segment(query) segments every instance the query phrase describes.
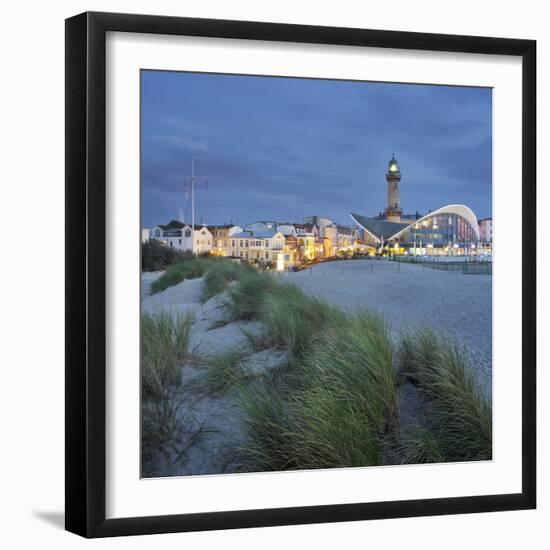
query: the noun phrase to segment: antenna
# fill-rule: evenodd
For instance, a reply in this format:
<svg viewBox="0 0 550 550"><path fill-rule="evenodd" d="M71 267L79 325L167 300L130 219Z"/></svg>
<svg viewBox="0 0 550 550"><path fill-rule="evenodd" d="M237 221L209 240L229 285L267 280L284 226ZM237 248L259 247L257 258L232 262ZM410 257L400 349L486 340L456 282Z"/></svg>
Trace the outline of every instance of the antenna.
<svg viewBox="0 0 550 550"><path fill-rule="evenodd" d="M195 227L195 214L194 191L194 186L195 182L194 173L194 157L192 157L191 162L191 191L192 213L192 226L191 230L192 240L192 254L195 255L195 233L194 235Z"/></svg>
<svg viewBox="0 0 550 550"><path fill-rule="evenodd" d="M193 254L195 254L195 190L202 187L207 188L208 184L208 180L202 176L196 177L195 174L195 157L191 157L191 172L190 183L188 179L184 185L186 197L188 197L189 187L190 185L191 205L191 222L192 228L191 232L192 236L192 245L191 249ZM202 215L201 217L201 224L202 222Z"/></svg>

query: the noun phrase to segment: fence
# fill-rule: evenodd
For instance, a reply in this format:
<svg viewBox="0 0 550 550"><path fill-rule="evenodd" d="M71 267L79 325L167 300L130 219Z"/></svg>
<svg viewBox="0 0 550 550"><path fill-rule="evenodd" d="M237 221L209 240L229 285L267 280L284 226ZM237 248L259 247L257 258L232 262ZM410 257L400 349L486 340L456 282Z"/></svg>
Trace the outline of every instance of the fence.
<svg viewBox="0 0 550 550"><path fill-rule="evenodd" d="M393 261L398 262L422 265L423 269L426 268L448 271L460 271L464 274L477 274L492 275L492 261L482 262L472 259L466 259L462 261L439 261L435 259L426 259L418 260L415 258L394 257Z"/></svg>

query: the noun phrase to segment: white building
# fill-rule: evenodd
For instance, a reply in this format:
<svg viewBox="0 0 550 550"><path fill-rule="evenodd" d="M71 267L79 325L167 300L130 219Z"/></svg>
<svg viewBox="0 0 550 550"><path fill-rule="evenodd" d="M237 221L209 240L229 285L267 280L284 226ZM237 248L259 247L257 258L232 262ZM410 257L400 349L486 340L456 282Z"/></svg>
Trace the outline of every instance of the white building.
<svg viewBox="0 0 550 550"><path fill-rule="evenodd" d="M149 240L150 230L147 228L142 228L141 233L141 242L144 243L148 242Z"/></svg>
<svg viewBox="0 0 550 550"><path fill-rule="evenodd" d="M211 233L206 226L195 225L194 232L190 225L180 222L176 220L172 220L169 224L156 226L149 230L149 238L157 240L169 247L184 251L194 251L195 254L203 254L208 253L212 250L213 244L213 238Z"/></svg>
<svg viewBox="0 0 550 550"><path fill-rule="evenodd" d="M488 216L488 218L479 219L478 221L480 238L480 242L484 244L491 244L493 239L493 235L492 218Z"/></svg>
<svg viewBox="0 0 550 550"><path fill-rule="evenodd" d="M230 251L229 256L237 257L243 260L251 263L266 264L276 264L278 256L285 251L285 237L283 233L279 231L259 231L255 232L249 231L245 231L231 236L230 241Z"/></svg>
<svg viewBox="0 0 550 550"><path fill-rule="evenodd" d="M296 230L294 224L285 222L269 221L257 221L248 224L244 226L244 231L249 231L255 233L261 232L280 231L286 236L292 235L296 235Z"/></svg>

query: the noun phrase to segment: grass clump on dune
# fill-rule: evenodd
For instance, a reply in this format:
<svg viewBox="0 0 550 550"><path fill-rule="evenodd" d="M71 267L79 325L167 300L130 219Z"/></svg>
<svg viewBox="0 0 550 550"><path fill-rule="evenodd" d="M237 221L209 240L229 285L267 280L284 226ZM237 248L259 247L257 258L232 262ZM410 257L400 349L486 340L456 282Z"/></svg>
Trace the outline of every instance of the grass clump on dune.
<svg viewBox="0 0 550 550"><path fill-rule="evenodd" d="M247 264L243 264L232 261L218 261L210 266L204 278L204 285L201 300L203 303L212 297L226 290L228 286L231 282L237 281L247 274L254 273L256 269Z"/></svg>
<svg viewBox="0 0 550 550"><path fill-rule="evenodd" d="M280 282L272 276L253 270L242 275L238 284L230 289L226 309L228 321L244 321L257 320L264 324L264 334L255 339L261 342L261 347L273 347L287 350L292 357L302 357L312 345L320 331L332 322L345 318L345 314L340 310L319 299L307 295L294 285Z"/></svg>
<svg viewBox="0 0 550 550"><path fill-rule="evenodd" d="M246 321L259 319L260 313L263 307L264 302L270 294L280 284L273 276L259 272L253 268L241 273L238 284L230 288L228 292L228 300L225 308L228 321Z"/></svg>
<svg viewBox="0 0 550 550"><path fill-rule="evenodd" d="M173 455L183 457L182 444L194 440L200 431L193 419L183 414L184 408L181 392L181 381L179 366L193 355L190 347L191 329L193 320L191 314L183 315L164 311L156 315L143 314L141 323L142 335L142 362L141 379L143 396L142 403L142 473L146 476L155 474L149 459L159 450L168 456Z"/></svg>
<svg viewBox="0 0 550 550"><path fill-rule="evenodd" d="M307 295L294 285L280 283L273 286L262 301L258 310L257 318L264 323L266 345L287 350L293 359L305 357L313 347L323 331L332 329L346 319L345 313L320 299Z"/></svg>
<svg viewBox="0 0 550 550"><path fill-rule="evenodd" d="M374 465L383 463L385 445L393 433L398 407L393 361L392 347L385 324L377 316L366 314L351 317L339 312L333 312L326 303L293 294L286 294L297 308L294 312L291 304L286 316L293 315L305 323L305 330L316 331L310 345L301 339L303 327L298 323L291 322L273 336L279 341L286 343L294 358L279 383L257 384L242 388L241 401L246 414L250 438L249 451L260 467L268 469L303 469Z"/></svg>
<svg viewBox="0 0 550 550"><path fill-rule="evenodd" d="M433 437L427 444L422 444L423 449L436 449L432 460L457 461L488 460L492 458L492 410L489 396L482 391L465 353L452 342L428 329L403 336L399 355L401 368L404 375L417 386L422 395L433 407L433 421L430 427ZM421 435L426 443L426 432ZM414 442L409 441L409 447Z"/></svg>
<svg viewBox="0 0 550 550"><path fill-rule="evenodd" d="M444 462L445 459L441 452L438 439L431 429L426 426L419 424L414 424L406 427L401 432L396 450L401 459L401 463L415 464Z"/></svg>
<svg viewBox="0 0 550 550"><path fill-rule="evenodd" d="M304 361L302 377L307 380L305 390L296 400L297 444L296 452L301 463L310 468L377 465L384 463L384 449L393 434L398 412L398 402L393 363L393 350L387 329L382 319L370 313L363 313L357 316L344 318L333 324L317 342L311 355Z"/></svg>
<svg viewBox="0 0 550 550"><path fill-rule="evenodd" d="M214 257L207 257L200 256L187 259L169 266L165 272L151 284L151 295L163 291L169 287L176 285L187 279L191 279L201 277L218 262L224 261Z"/></svg>
<svg viewBox="0 0 550 550"><path fill-rule="evenodd" d="M190 355L190 342L193 319L191 315L184 315L163 311L156 315L143 314L141 323L142 337L142 386L145 394L152 396L162 396L177 378L177 367L184 359Z"/></svg>
<svg viewBox="0 0 550 550"><path fill-rule="evenodd" d="M241 363L249 354L249 350L231 349L223 353L208 357L205 365L207 369L207 385L210 390L217 393L223 393L252 376L243 369Z"/></svg>
<svg viewBox="0 0 550 550"><path fill-rule="evenodd" d="M240 384L238 395L240 406L246 412L245 421L249 439L243 450L245 454L250 457L251 462L250 471L276 471L292 469L296 469L300 466L294 459L294 451L295 441L293 427L292 410L289 406L288 393L272 380L266 382L258 380L249 384Z"/></svg>
<svg viewBox="0 0 550 550"><path fill-rule="evenodd" d="M246 451L256 462L255 467L270 470L363 466L383 463L385 446L394 433L398 411L397 388L393 364L393 350L386 326L380 317L366 312L353 316L317 298L307 295L294 285L282 283L268 275L255 272L243 276L229 292L227 311L231 320L259 320L264 328L263 333L254 339L260 341L261 347L282 349L289 353L289 363L272 378L252 381L238 376L239 368L234 356L220 357L220 379L229 381L235 387L245 415L249 438Z"/></svg>

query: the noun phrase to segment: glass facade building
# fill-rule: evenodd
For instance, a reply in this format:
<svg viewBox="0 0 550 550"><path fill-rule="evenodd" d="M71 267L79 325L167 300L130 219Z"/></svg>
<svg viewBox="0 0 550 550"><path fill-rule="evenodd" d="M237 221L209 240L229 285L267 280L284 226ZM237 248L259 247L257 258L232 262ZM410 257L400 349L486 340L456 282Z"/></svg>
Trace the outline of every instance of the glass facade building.
<svg viewBox="0 0 550 550"><path fill-rule="evenodd" d="M409 226L403 233L391 240L395 246L411 253L425 254L431 252L423 250L427 248L436 249L431 251L436 254L468 254L471 249L476 247L478 242L476 232L467 219L457 214L446 213L427 217Z"/></svg>
<svg viewBox="0 0 550 550"><path fill-rule="evenodd" d="M378 219L366 217L352 213L351 217L361 227L365 230L380 252L386 251L391 254L420 255L470 255L475 253L479 240L479 232L477 220L473 212L467 207L463 205L450 205L441 208L419 219L409 223L382 222Z"/></svg>

